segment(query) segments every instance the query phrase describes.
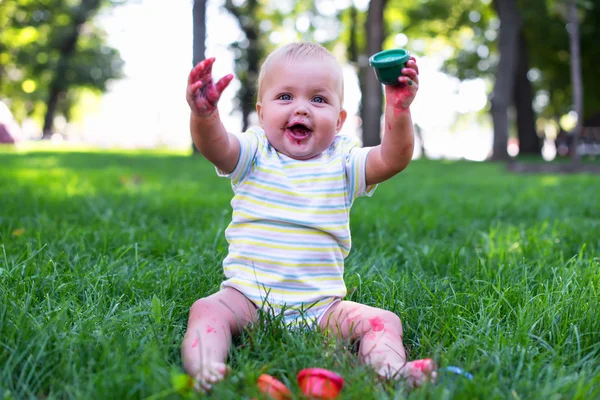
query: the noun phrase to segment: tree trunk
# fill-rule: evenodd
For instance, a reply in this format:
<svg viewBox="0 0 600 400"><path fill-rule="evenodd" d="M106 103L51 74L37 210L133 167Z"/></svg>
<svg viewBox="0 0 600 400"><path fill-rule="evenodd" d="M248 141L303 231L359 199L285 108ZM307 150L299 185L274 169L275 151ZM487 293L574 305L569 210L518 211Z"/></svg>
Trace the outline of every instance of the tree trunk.
<svg viewBox="0 0 600 400"><path fill-rule="evenodd" d="M492 159L497 160L506 160L509 158L507 150L509 126L508 113L508 109L511 104L515 73L517 62L517 53L518 37L522 21L517 7L516 0L494 0L494 6L500 20L499 46L499 61L497 66L495 84L491 97L491 112L494 126L493 153Z"/></svg>
<svg viewBox="0 0 600 400"><path fill-rule="evenodd" d="M361 110L362 126L362 135L363 145L367 147L377 145L381 143L381 118L383 110L383 93L381 84L377 79L374 73L368 65L368 56L372 55L382 50L382 46L384 38L384 11L387 0L370 0L366 24L367 44L366 52L367 58L363 57L359 64L363 78L362 93L362 106Z"/></svg>
<svg viewBox="0 0 600 400"><path fill-rule="evenodd" d="M193 16L193 67L205 59L206 43L206 0L194 0L192 18Z"/></svg>
<svg viewBox="0 0 600 400"><path fill-rule="evenodd" d="M63 42L59 47L59 60L56 68L55 73L50 85L46 113L44 118L43 133L42 139L48 139L52 136L53 124L60 96L68 90L68 84L66 76L70 66L71 59L75 51L80 32L82 26L88 19L100 6L100 0L82 0L74 14L70 32L66 36Z"/></svg>
<svg viewBox="0 0 600 400"><path fill-rule="evenodd" d="M205 59L206 45L206 0L194 0L192 13L193 29L193 67ZM192 140L192 149L194 154L199 154L199 151Z"/></svg>
<svg viewBox="0 0 600 400"><path fill-rule="evenodd" d="M43 130L42 139L50 139L53 133L53 123L57 108L58 102L59 97L62 92L62 87L63 83L59 81L58 74L62 72L60 66L61 62L59 62L59 67L56 71L55 77L52 82L49 92L49 96L46 104L47 106L46 112L44 118Z"/></svg>
<svg viewBox="0 0 600 400"><path fill-rule="evenodd" d="M261 58L263 53L262 45L260 40L259 18L248 18L257 15L260 4L257 0L247 0L243 6L236 6L232 0L225 0L225 7L238 21L240 28L248 41L248 47L245 49L240 48L245 54L245 60L247 63L247 69L244 74L240 74L239 78L241 82L241 86L238 92L239 105L242 113L242 131L246 131L249 126L249 118L251 114L255 109L256 97L256 90Z"/></svg>
<svg viewBox="0 0 600 400"><path fill-rule="evenodd" d="M583 124L583 92L581 66L580 45L579 26L579 22L577 14L577 9L576 0L569 0L568 6L569 12L569 21L567 28L569 36L571 59L571 76L573 91L573 100L575 111L577 114L577 122L572 134L573 141L572 154L572 161L577 165L580 161L580 155L577 148Z"/></svg>
<svg viewBox="0 0 600 400"><path fill-rule="evenodd" d="M415 124L414 129L416 137L418 138L421 152L421 158L426 159L428 158L427 155L425 146L424 141L424 139L421 126L417 124Z"/></svg>
<svg viewBox="0 0 600 400"><path fill-rule="evenodd" d="M255 109L257 81L259 73L261 53L262 53L259 41L260 32L257 20L251 19L250 23L246 24L243 30L248 41L247 56L248 67L246 80L247 81L242 93L241 99L242 117L242 132L245 132L249 126L249 118L251 114ZM256 0L247 2L250 9L250 15L255 15L258 4Z"/></svg>
<svg viewBox="0 0 600 400"><path fill-rule="evenodd" d="M360 53L358 43L357 33L358 25L358 13L356 8L353 3L350 6L350 30L348 50L348 57L349 61L354 62L358 62L358 58Z"/></svg>
<svg viewBox="0 0 600 400"><path fill-rule="evenodd" d="M516 72L516 75L514 84L513 97L516 110L517 128L519 143L519 155L541 155L541 141L537 134L535 121L536 117L533 108L533 92L532 85L527 75L529 70L529 53L528 44L522 28L519 34L519 39Z"/></svg>

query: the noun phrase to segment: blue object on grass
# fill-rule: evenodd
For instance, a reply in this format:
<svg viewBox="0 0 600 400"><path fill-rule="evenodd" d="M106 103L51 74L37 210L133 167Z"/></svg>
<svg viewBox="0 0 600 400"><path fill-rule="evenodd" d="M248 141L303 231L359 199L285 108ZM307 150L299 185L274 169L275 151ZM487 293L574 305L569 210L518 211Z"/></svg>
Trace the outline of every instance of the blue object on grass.
<svg viewBox="0 0 600 400"><path fill-rule="evenodd" d="M470 380L474 379L473 378L473 375L459 367L455 366L448 366L444 368L440 368L441 371L445 371L449 372L465 377Z"/></svg>

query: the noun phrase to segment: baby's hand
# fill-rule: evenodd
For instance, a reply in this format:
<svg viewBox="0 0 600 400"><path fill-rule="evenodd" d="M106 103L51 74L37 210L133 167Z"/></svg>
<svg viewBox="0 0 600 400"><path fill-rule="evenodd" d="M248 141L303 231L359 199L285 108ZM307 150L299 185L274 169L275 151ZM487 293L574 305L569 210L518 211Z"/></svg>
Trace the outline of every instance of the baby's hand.
<svg viewBox="0 0 600 400"><path fill-rule="evenodd" d="M406 67L401 70L403 75L398 78L399 84L397 85L385 85L386 103L396 109L407 110L414 99L418 90L419 85L418 73L419 75L417 63L414 57L410 57L409 61L406 63Z"/></svg>
<svg viewBox="0 0 600 400"><path fill-rule="evenodd" d="M209 116L215 111L219 99L223 91L229 84L233 78L233 74L229 74L220 79L215 85L212 78L212 66L216 58L209 58L195 65L189 76L186 94L186 99L193 113L198 116Z"/></svg>

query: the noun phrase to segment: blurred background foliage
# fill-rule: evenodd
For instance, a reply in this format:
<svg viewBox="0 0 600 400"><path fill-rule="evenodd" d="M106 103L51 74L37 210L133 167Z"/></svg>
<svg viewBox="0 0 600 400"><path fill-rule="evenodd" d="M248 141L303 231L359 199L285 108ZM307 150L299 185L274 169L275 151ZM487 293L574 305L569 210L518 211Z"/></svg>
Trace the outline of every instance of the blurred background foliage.
<svg viewBox="0 0 600 400"><path fill-rule="evenodd" d="M600 125L600 77L597 73L600 57L597 41L600 36L600 5L584 0L418 0L274 1L262 0L221 0L221 4L236 20L243 34L242 39L229 44L235 56L235 73L241 84L234 104L241 112L244 130L248 127L254 108L256 82L261 61L279 43L294 40L307 40L321 43L356 69L362 95L360 110L365 146L380 142L380 121L383 102L381 87L368 67L368 57L381 49L405 47L413 53L423 55L444 54L443 72L461 80L486 79L490 102L480 113L492 115L494 127L494 159L508 159L506 148L510 136L517 137L521 155L540 155L543 138L567 131L600 142L600 134L588 129ZM123 77L123 63L118 50L107 45L106 34L96 22L98 14L125 3L145 0L5 0L0 3L0 100L6 103L18 122L28 117L39 121L44 139L52 135L56 118L60 116L68 121L81 114L86 97L102 95L110 81ZM195 44L206 40L206 6L211 0L189 0L197 10L193 17ZM205 47L195 45L193 60L204 59ZM580 47L580 57L572 58L574 43ZM570 40L569 31L577 27L577 41ZM569 7L576 7L577 19L569 18ZM586 90L576 88L577 75Z"/></svg>

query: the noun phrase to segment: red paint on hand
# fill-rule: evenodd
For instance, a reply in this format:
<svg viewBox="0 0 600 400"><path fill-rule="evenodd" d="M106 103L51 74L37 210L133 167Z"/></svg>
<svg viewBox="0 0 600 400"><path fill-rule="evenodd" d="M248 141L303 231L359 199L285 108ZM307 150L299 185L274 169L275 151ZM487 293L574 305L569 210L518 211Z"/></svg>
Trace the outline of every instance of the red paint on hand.
<svg viewBox="0 0 600 400"><path fill-rule="evenodd" d="M199 342L199 338L196 338L192 344L192 346L190 347L194 348L198 346Z"/></svg>
<svg viewBox="0 0 600 400"><path fill-rule="evenodd" d="M384 328L384 321L379 317L375 317L371 319L369 319L369 324L370 322L373 331L376 332L382 331Z"/></svg>
<svg viewBox="0 0 600 400"><path fill-rule="evenodd" d="M216 331L212 326L208 325L207 324L206 333L216 333Z"/></svg>
<svg viewBox="0 0 600 400"><path fill-rule="evenodd" d="M385 85L386 103L394 108L394 117L399 114L408 110L416 95L419 86L418 69L415 58L411 57L404 68L401 70L403 75L398 78L398 85Z"/></svg>
<svg viewBox="0 0 600 400"><path fill-rule="evenodd" d="M218 102L224 89L227 87L233 78L233 74L229 74L222 78L215 84L212 77L212 66L216 58L209 58L197 64L191 72L188 79L188 84L186 94L186 99L193 113L199 116L210 116L216 110Z"/></svg>

